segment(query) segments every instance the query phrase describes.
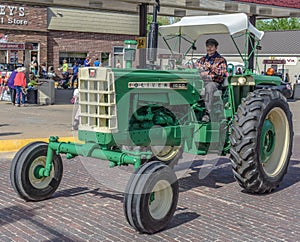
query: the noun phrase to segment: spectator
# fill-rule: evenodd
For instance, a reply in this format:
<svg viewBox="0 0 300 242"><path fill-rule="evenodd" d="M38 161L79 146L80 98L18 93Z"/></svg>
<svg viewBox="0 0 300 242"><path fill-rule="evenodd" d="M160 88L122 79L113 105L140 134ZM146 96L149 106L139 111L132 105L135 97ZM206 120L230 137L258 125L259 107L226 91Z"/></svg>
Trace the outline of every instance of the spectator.
<svg viewBox="0 0 300 242"><path fill-rule="evenodd" d="M62 73L64 73L68 72L68 64L66 59L64 59L63 62L62 69Z"/></svg>
<svg viewBox="0 0 300 242"><path fill-rule="evenodd" d="M36 56L33 56L32 59L30 66L32 72L36 75L38 74L38 64Z"/></svg>
<svg viewBox="0 0 300 242"><path fill-rule="evenodd" d="M96 58L95 63L94 61L94 66L97 67L101 66L101 61L100 63L99 58Z"/></svg>
<svg viewBox="0 0 300 242"><path fill-rule="evenodd" d="M241 68L239 67L236 72L236 75L242 75L243 73Z"/></svg>
<svg viewBox="0 0 300 242"><path fill-rule="evenodd" d="M24 108L25 104L25 100L26 90L25 92L26 84L26 78L25 73L26 69L25 67L21 67L17 69L17 73L14 79L14 84L16 91L16 106L20 107L21 99L22 96L22 105Z"/></svg>
<svg viewBox="0 0 300 242"><path fill-rule="evenodd" d="M77 109L72 125L72 131L78 130L79 123L80 107L78 104L79 102L79 92L78 88L76 88L73 93L73 99L72 97L74 104L74 105L78 105Z"/></svg>
<svg viewBox="0 0 300 242"><path fill-rule="evenodd" d="M48 75L47 77L47 66L45 62L41 65L41 69L40 67L41 71L42 76L41 74L41 76L45 79L47 79Z"/></svg>
<svg viewBox="0 0 300 242"><path fill-rule="evenodd" d="M9 78L7 83L10 91L11 99L12 104L15 105L16 96L16 92L14 84L14 80L17 73L17 69L15 69L11 74Z"/></svg>
<svg viewBox="0 0 300 242"><path fill-rule="evenodd" d="M35 89L37 87L38 83L37 77L35 76L33 72L30 72L29 75L29 81L27 87L28 85L28 90L33 89Z"/></svg>
<svg viewBox="0 0 300 242"><path fill-rule="evenodd" d="M121 64L119 59L118 61L117 59L116 68L121 68Z"/></svg>
<svg viewBox="0 0 300 242"><path fill-rule="evenodd" d="M91 61L89 57L88 55L84 61L84 67L90 67L91 65Z"/></svg>
<svg viewBox="0 0 300 242"><path fill-rule="evenodd" d="M71 87L74 88L74 83L76 79L78 84L78 79L79 65L77 61L74 63L73 70L73 76L71 82Z"/></svg>
<svg viewBox="0 0 300 242"><path fill-rule="evenodd" d="M290 78L288 72L287 74L286 72L284 81L286 82L290 82Z"/></svg>

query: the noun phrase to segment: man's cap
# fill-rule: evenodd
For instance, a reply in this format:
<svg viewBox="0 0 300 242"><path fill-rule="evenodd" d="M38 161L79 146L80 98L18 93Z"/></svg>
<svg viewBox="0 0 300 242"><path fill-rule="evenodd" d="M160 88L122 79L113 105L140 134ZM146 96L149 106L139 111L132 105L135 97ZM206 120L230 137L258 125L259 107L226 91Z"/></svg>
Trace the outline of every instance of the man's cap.
<svg viewBox="0 0 300 242"><path fill-rule="evenodd" d="M206 40L206 46L211 45L218 46L219 43L217 42L218 41L212 38L210 38Z"/></svg>

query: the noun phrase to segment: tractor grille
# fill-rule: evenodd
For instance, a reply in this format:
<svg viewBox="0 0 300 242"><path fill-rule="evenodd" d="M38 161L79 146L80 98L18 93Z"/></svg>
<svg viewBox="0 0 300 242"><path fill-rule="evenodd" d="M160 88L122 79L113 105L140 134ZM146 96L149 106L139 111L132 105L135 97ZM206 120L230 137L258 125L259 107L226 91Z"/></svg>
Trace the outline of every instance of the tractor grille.
<svg viewBox="0 0 300 242"><path fill-rule="evenodd" d="M91 67L86 67L84 68L80 68L79 73L79 93L80 121L79 130L83 130L107 133L111 133L116 131L117 129L116 102L114 78L114 74L111 69L102 67L93 68Z"/></svg>

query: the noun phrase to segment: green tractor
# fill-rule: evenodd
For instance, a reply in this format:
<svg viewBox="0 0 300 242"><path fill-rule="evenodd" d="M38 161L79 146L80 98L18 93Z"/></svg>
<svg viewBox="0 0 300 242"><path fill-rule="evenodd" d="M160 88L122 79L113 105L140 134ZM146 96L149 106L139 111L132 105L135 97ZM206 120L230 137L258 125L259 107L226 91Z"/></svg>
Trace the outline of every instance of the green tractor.
<svg viewBox="0 0 300 242"><path fill-rule="evenodd" d="M109 167L133 165L135 169L127 184L124 195L124 210L126 218L130 225L138 231L144 233L154 233L165 228L173 217L177 204L179 192L178 180L173 169L184 153L196 155L217 154L223 156L230 155L234 177L246 192L259 194L268 193L278 187L287 170L292 151L293 134L292 115L285 97L278 91L271 88L257 89L258 84L273 87L280 84L280 77L258 75L247 69L248 56L241 55L245 61L243 75L229 75L220 90L215 93L214 106L209 123L201 121L206 109L202 93L204 86L197 69L179 68L167 70L141 69L96 68L90 67L80 69L79 78L79 88L80 122L78 134L79 143L60 142L58 137L50 137L49 143L35 142L27 145L17 152L11 163L11 183L17 194L26 201L38 201L48 198L56 191L62 178L63 168L61 154L66 154L67 159L79 156L96 158L109 161ZM180 22L159 28L160 33L164 38L168 36L191 37L193 46L199 36L206 34L228 33L233 38L242 36L253 39L253 54L263 34L250 24L245 14L194 17L184 17ZM150 67L155 65L157 51L150 48L149 55ZM151 39L152 47L157 47L157 42ZM157 25L153 24L152 29L155 36Z"/></svg>

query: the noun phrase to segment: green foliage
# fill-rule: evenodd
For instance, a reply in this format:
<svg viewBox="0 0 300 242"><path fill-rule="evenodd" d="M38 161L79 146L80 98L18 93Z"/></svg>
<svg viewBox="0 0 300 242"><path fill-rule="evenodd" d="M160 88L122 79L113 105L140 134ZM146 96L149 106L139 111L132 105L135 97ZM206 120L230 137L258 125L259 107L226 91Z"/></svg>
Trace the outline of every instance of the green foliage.
<svg viewBox="0 0 300 242"><path fill-rule="evenodd" d="M157 20L159 26L172 24L181 20L181 18L179 17L171 17L163 16L159 16L158 15ZM147 15L147 31L149 31L150 25L152 21L152 15Z"/></svg>
<svg viewBox="0 0 300 242"><path fill-rule="evenodd" d="M160 26L163 25L167 25L172 23L171 20L171 18L170 17L162 16L158 16L157 21L158 21L158 25ZM147 17L147 21L148 27L149 25L152 21L152 15L148 15Z"/></svg>
<svg viewBox="0 0 300 242"><path fill-rule="evenodd" d="M256 22L256 26L259 30L268 31L290 30L300 30L300 18L273 18L275 19L259 20Z"/></svg>

